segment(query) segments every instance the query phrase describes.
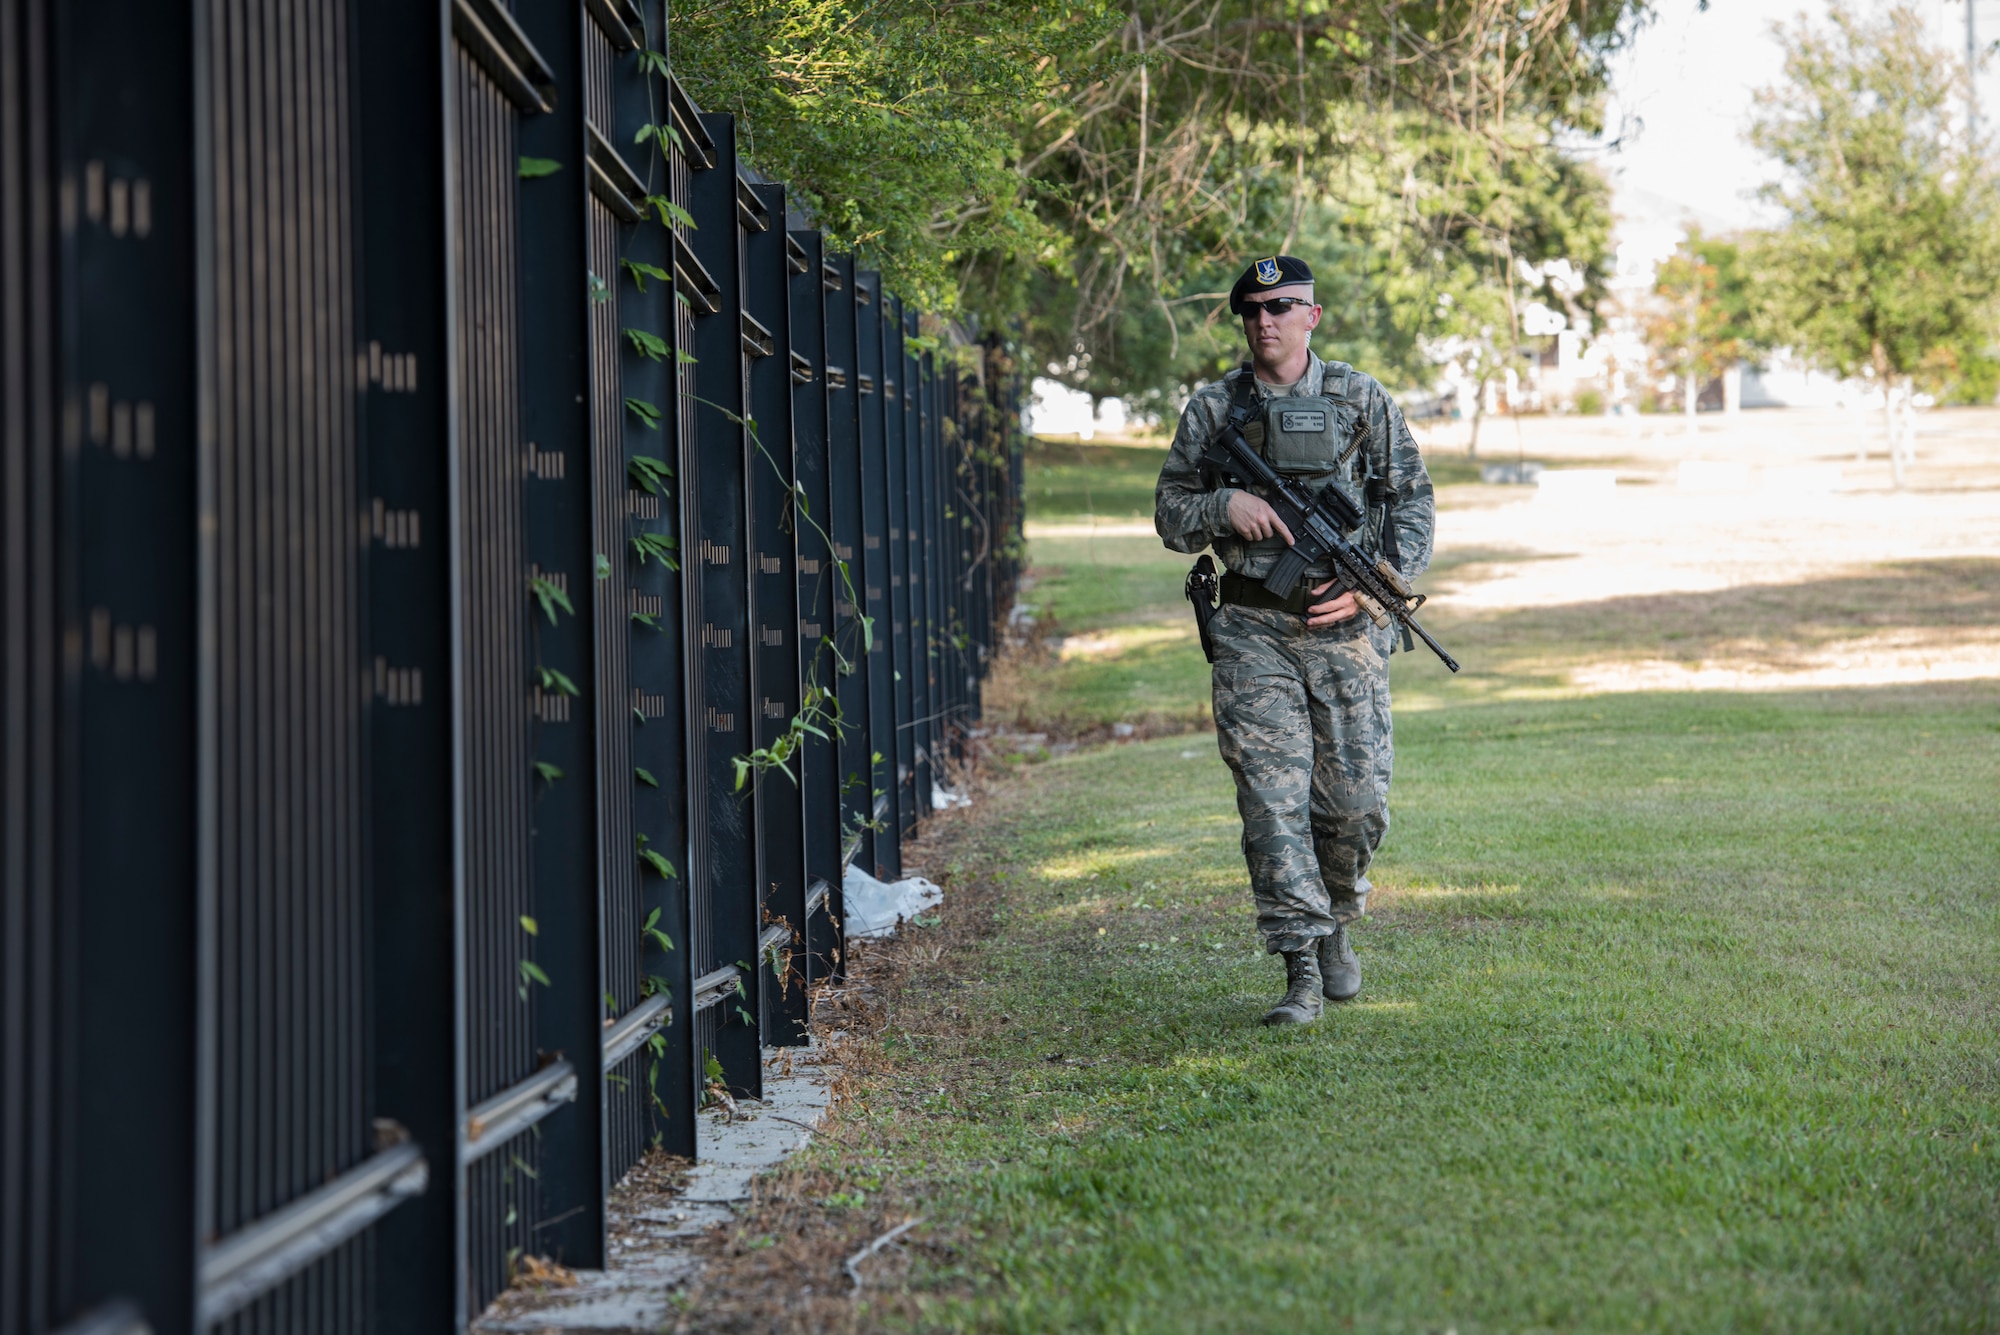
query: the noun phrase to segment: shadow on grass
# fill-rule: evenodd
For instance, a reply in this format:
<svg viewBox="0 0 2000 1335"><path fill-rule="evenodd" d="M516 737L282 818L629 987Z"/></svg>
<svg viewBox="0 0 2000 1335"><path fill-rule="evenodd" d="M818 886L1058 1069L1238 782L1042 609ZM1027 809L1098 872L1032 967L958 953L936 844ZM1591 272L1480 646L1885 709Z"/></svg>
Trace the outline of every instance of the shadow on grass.
<svg viewBox="0 0 2000 1335"><path fill-rule="evenodd" d="M1965 641L2000 625L2000 560L1970 558L1891 565L1850 576L1686 594L1645 595L1526 609L1455 614L1447 602L1424 609L1424 622L1465 667L1453 678L1423 650L1391 660L1398 700L1410 709L1454 707L1496 698L1574 694L1583 675L1595 694L1619 691L1617 664L1712 664L1771 677L1762 685L1784 686L1784 674L1831 662L1829 685L1839 687L1840 654L1851 650L1865 660L1873 645L1886 645L1911 676L1921 678L1927 654L1966 653ZM1211 716L1208 668L1195 641L1192 611L1180 600L1151 606L1138 602L1180 567L1092 566L1086 579L1076 567L1044 571L1037 595L1051 611L1039 628L1041 639L1001 665L989 688L989 710L1014 727L1068 736L1123 721L1165 732L1169 725L1206 727ZM1514 556L1482 552L1459 554L1443 575ZM1064 658L1059 646L1065 640L1091 647ZM1159 635L1135 633L1157 625Z"/></svg>
<svg viewBox="0 0 2000 1335"><path fill-rule="evenodd" d="M1869 639L1915 651L1949 648L2000 623L2000 559L1963 558L1882 565L1857 574L1780 584L1756 584L1706 592L1645 595L1494 612L1456 612L1447 601L1429 609L1426 623L1468 668L1461 689L1533 686L1560 689L1568 673L1584 664L1660 660L1690 664L1717 662L1740 668L1780 671L1808 666L1820 654Z"/></svg>

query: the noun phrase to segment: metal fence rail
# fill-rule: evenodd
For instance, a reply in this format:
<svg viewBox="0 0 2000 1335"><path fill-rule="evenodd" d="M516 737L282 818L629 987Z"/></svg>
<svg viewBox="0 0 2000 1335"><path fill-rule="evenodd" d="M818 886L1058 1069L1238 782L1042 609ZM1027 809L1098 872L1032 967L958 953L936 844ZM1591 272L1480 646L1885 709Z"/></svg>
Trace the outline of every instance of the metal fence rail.
<svg viewBox="0 0 2000 1335"><path fill-rule="evenodd" d="M669 72L662 0L109 0L86 11L49 0L0 0L0 782L0 1328L10 1332L462 1330L529 1254L603 1264L606 1190L652 1145L690 1155L705 1092L758 1093L766 1049L805 1041L812 987L841 973L844 867L896 876L964 739L1017 570L1019 379L1001 344L925 319L825 241L784 190L740 163L733 118L702 112Z"/></svg>

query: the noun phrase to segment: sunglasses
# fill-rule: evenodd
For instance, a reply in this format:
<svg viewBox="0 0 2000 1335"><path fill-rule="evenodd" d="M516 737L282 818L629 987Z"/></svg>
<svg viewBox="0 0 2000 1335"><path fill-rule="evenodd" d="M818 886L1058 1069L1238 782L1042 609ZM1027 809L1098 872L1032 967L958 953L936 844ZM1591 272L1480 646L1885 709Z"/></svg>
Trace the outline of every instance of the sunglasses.
<svg viewBox="0 0 2000 1335"><path fill-rule="evenodd" d="M1291 297L1280 297L1261 302L1244 300L1240 304L1242 318L1249 319L1262 312L1276 318L1283 316L1287 311L1295 307L1309 307L1314 303L1310 300Z"/></svg>

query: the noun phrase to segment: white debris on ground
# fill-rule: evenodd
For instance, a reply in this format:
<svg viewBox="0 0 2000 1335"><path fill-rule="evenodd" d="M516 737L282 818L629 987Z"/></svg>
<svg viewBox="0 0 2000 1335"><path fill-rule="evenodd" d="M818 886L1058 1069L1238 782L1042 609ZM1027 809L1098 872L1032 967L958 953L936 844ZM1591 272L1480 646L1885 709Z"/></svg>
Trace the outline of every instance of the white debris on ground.
<svg viewBox="0 0 2000 1335"><path fill-rule="evenodd" d="M970 806L972 801L969 795L943 786L934 782L932 790L932 806L934 811L941 811Z"/></svg>
<svg viewBox="0 0 2000 1335"><path fill-rule="evenodd" d="M920 875L885 883L863 870L849 865L843 880L843 900L846 934L849 938L870 938L890 935L902 921L914 918L942 902L942 888Z"/></svg>
<svg viewBox="0 0 2000 1335"><path fill-rule="evenodd" d="M834 1069L822 1062L817 1048L766 1049L762 1100L739 1099L733 1117L717 1112L701 1113L697 1123L697 1160L678 1193L667 1199L651 1197L633 1204L613 1195L609 1218L610 1252L606 1269L575 1271L576 1284L539 1292L517 1289L503 1295L472 1325L473 1335L522 1335L529 1332L591 1332L595 1335L635 1335L659 1330L676 1315L671 1295L696 1277L703 1266L694 1244L708 1230L735 1221L738 1206L750 1198L752 1179L776 1167L810 1142L830 1103Z"/></svg>

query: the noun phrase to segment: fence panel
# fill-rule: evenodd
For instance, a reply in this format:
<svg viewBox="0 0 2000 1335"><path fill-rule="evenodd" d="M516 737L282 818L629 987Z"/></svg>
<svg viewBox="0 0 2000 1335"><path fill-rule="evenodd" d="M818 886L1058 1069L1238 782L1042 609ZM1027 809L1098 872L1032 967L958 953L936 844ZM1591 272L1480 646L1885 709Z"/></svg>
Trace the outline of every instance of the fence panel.
<svg viewBox="0 0 2000 1335"><path fill-rule="evenodd" d="M607 1188L652 1145L690 1155L709 1062L736 1094L760 1092L765 1047L805 1040L811 985L839 977L846 861L895 877L975 692L1012 555L993 535L1014 522L997 349L962 373L926 349L918 316L787 211L786 193L738 164L733 120L703 113L665 71L661 1L109 0L84 20L47 0L0 0L0 626L0 792L0 1037L0 1327L43 1335L87 1317L103 1330L463 1330L530 1253L601 1264Z"/></svg>

